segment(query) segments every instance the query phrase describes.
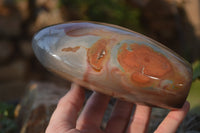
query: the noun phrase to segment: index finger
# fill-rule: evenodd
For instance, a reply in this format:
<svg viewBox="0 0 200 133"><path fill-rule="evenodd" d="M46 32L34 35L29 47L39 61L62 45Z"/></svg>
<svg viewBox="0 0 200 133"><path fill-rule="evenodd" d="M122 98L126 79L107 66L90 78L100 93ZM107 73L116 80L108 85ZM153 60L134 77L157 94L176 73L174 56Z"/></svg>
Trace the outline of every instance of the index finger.
<svg viewBox="0 0 200 133"><path fill-rule="evenodd" d="M85 96L85 94L84 89L80 88L81 87L73 83L70 90L65 96L61 98L50 120L50 122L46 130L46 133L65 132L66 132L76 127L76 122L78 115L78 114L82 107L84 102Z"/></svg>

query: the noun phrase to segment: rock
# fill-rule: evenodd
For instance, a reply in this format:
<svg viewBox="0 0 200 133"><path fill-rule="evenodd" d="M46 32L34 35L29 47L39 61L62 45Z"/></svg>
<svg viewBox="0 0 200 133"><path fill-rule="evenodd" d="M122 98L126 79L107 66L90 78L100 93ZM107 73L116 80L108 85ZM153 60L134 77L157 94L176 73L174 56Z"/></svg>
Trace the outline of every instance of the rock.
<svg viewBox="0 0 200 133"><path fill-rule="evenodd" d="M59 100L62 96L66 94L67 90L61 87L59 87L54 84L46 82L47 83L37 82L31 82L28 86L28 90L26 94L22 100L19 106L18 113L17 119L19 124L21 128L20 133L44 133L47 126L52 113L54 110Z"/></svg>
<svg viewBox="0 0 200 133"><path fill-rule="evenodd" d="M191 65L171 51L159 43L148 38L142 35L125 28L113 25L91 22L71 22L69 23L56 25L43 29L34 36L33 41L33 48L36 55L40 62L47 68L53 72L67 79L77 83L89 89L131 102L149 105L152 105L165 108L180 108L183 104L188 94L192 79L192 70Z"/></svg>
<svg viewBox="0 0 200 133"><path fill-rule="evenodd" d="M0 64L4 64L2 63L9 61L11 58L15 50L13 45L12 42L5 40L1 41L0 42Z"/></svg>

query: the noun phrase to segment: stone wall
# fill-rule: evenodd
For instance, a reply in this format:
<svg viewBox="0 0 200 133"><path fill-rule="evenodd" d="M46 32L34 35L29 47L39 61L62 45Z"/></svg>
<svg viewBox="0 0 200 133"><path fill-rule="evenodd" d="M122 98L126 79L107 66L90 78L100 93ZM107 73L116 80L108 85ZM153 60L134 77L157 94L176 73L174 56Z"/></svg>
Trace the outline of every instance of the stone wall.
<svg viewBox="0 0 200 133"><path fill-rule="evenodd" d="M27 90L26 94L18 106L15 112L16 112L17 119L20 129L20 133L44 133L50 119L51 115L56 107L57 104L60 98L65 95L67 91L65 88L56 86L55 84L48 82L32 82L27 86Z"/></svg>
<svg viewBox="0 0 200 133"><path fill-rule="evenodd" d="M58 1L50 0L42 0L44 1L36 0L17 0L19 1L11 0L1 0L0 3L0 101L12 101L19 100L24 93L27 83L31 80L41 80L39 81L47 80L59 82L59 78L55 77L45 70L36 59L33 53L31 43L32 36L40 29L46 26L51 25L56 23L60 23L65 21L61 16L60 10L58 7Z"/></svg>

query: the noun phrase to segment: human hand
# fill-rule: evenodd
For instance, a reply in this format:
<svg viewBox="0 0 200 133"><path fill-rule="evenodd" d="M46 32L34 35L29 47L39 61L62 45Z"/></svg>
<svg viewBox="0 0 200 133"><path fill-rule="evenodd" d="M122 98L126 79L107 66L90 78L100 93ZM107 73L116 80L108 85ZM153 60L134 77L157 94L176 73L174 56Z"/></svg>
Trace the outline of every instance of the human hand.
<svg viewBox="0 0 200 133"><path fill-rule="evenodd" d="M60 100L51 118L48 126L45 133L125 133L123 132L132 133L145 133L148 127L149 119L151 112L151 107L146 106L142 105L137 105L133 116L130 121L131 113L133 108L133 104L126 102L118 100L115 105L114 109L105 129L105 130L100 129L101 122L105 111L111 97L98 93L94 92L88 100L83 109L82 109L85 98L85 94L84 90L77 85L76 84L72 84L71 90ZM187 101L181 109L179 109L170 111L166 117L158 127L155 133L174 133L186 115L189 110L189 104Z"/></svg>

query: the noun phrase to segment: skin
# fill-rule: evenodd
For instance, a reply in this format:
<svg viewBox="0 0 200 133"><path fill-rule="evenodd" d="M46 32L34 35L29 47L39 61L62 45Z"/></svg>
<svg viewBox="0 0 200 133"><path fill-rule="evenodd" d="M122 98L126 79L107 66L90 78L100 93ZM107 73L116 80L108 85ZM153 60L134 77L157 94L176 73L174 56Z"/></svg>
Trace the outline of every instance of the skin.
<svg viewBox="0 0 200 133"><path fill-rule="evenodd" d="M136 109L134 114L131 119L131 113L134 104L118 100L115 105L114 109L105 129L106 130L101 130L100 127L104 113L106 109L110 99L110 97L99 93L94 92L91 96L86 103L84 107L83 106L85 98L85 94L84 90L79 86L73 83L70 91L60 100L51 118L48 126L45 133L56 133L54 132L63 133L125 133L123 132L132 133L143 133L147 132L147 129L151 112L151 107L146 106L142 105L136 105ZM177 129L180 124L183 120L189 110L190 106L188 102L185 102L184 106L180 109L175 110L171 110L169 113L156 130L155 133L174 133Z"/></svg>

